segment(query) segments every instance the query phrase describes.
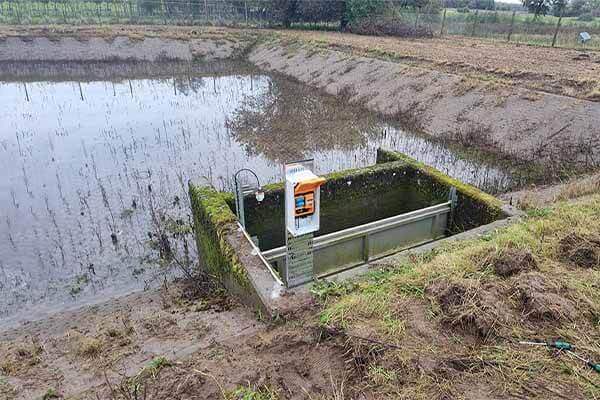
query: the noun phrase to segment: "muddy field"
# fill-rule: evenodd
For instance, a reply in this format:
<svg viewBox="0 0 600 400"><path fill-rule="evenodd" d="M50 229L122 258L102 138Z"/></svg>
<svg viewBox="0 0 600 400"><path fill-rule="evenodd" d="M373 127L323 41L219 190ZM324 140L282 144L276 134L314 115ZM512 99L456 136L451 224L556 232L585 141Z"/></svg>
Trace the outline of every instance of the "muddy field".
<svg viewBox="0 0 600 400"><path fill-rule="evenodd" d="M314 399L325 400L399 398L422 399L600 399L598 376L566 353L517 346L517 339L542 340L559 337L574 342L585 357L599 358L600 230L592 223L600 214L598 195L552 209L551 203L598 192L597 175L538 193L529 191L505 196L529 211L529 218L504 230L418 258L391 262L358 283L316 285L312 307L288 321L265 321L262 316L235 303L214 285L165 280L161 288L134 294L0 330L0 399L72 398L77 399ZM150 108L133 94L146 88L151 97L169 107L196 111L199 103L208 102L212 117L219 80L242 81L260 96L242 96L234 90L221 90L227 104L235 100L237 112L198 130L181 117L172 136L164 122L143 130L153 132L147 143L164 144L164 154L188 152L194 175L209 170L204 178L223 189L237 164L253 161L268 182L278 178L274 168L287 158L316 153L331 170L368 163L368 150L382 144L399 149L445 171L459 171L461 179L487 182L488 174L505 183L503 170L472 155L472 147L516 161L530 174L532 165L555 179L562 176L563 161L576 159L582 172L598 167L599 53L529 47L463 39L406 40L298 31L246 31L219 29L110 26L112 27L0 27L0 58L14 69L16 60L50 59L57 49L61 60L108 61L112 59L200 61L215 58L248 58L263 70L258 75L193 79L182 70L133 85L127 72L111 82L109 74L97 73L101 82L85 82L85 68L72 68L78 78L66 85L57 63L42 83L13 71L1 88L15 97L13 127L36 122L29 109L31 95L52 109L53 87L68 86L70 101L58 111L101 108L83 100L93 94L103 104L130 96L135 110ZM2 221L7 249L16 250L10 231L36 201L49 222L56 216L51 200L30 190L27 168L18 158L11 182L20 186L22 200L7 190L3 201L14 213L14 219ZM91 227L102 225L107 249L118 248L111 234L120 234L141 200L158 186L143 184L136 200L96 195L99 210L108 214ZM2 142L5 153L29 159L46 143L69 142L60 117L57 128L41 136L12 134ZM56 205L86 216L81 194L65 201L60 169L46 168L56 160L48 153L45 162L30 169L50 173ZM104 129L96 145L106 152L107 167L118 153L134 148L116 130ZM102 183L115 171L99 177L82 141L71 145L85 156L79 170L83 181ZM18 279L4 279L3 289L20 295L30 288L23 281L42 282L37 276L24 274ZM66 287L76 296L89 286L83 268ZM167 207L180 207L170 190L185 186L175 177L165 185ZM208 141L216 148L200 162L194 158ZM281 73L306 83L280 83L269 75ZM115 220L105 200L122 206ZM317 88L333 96L323 98L306 95ZM406 135L396 124L419 131L419 135ZM380 114L371 120L358 104ZM323 118L303 118L297 111L300 103L307 114ZM301 129L305 141L288 133ZM189 92L198 97L195 102L185 101ZM219 159L226 167L213 174ZM53 258L60 260L61 246L57 246ZM342 111L329 98L346 104ZM12 322L33 316L25 312ZM45 224L53 234L56 222ZM151 155L143 145L143 160ZM13 302L12 313L22 308Z"/></svg>
<svg viewBox="0 0 600 400"><path fill-rule="evenodd" d="M463 75L469 75L484 80L496 80L537 90L595 101L600 101L600 52L530 46L462 37L427 39L403 39L387 37L374 38L360 35L303 31L285 31L280 34L288 38L314 41L328 45L331 49L339 49L353 53L385 58L390 57L400 62L435 70Z"/></svg>
<svg viewBox="0 0 600 400"><path fill-rule="evenodd" d="M503 157L516 166L514 173L549 181L559 180L573 172L587 172L600 166L600 152L597 139L600 135L600 103L542 92L518 86L420 67L389 58L374 58L368 55L357 55L347 49L331 49L327 41L290 41L276 38L271 41L257 45L249 54L249 60L265 70L279 72L355 104L395 119L412 130L425 133L442 141L458 144L487 154L493 157Z"/></svg>
<svg viewBox="0 0 600 400"><path fill-rule="evenodd" d="M514 184L508 171L488 160L464 157L460 150L401 129L395 123L347 105L332 96L323 96L306 86L279 76L267 75L245 62L222 61L196 63L168 62L155 63L61 62L4 63L0 76L0 97L8 101L0 116L9 128L0 133L0 165L6 178L0 185L0 201L5 211L0 224L0 304L1 326L39 317L58 309L100 301L107 297L154 286L166 275L181 273L180 268L164 258L174 257L191 266L195 259L195 247L192 240L186 182L191 179L229 191L232 187L231 176L242 166L254 169L263 185L281 180L281 165L284 161L314 157L319 174L373 164L378 147L393 148L436 167L457 178L492 191L504 190ZM63 49L73 49L68 41L59 43Z"/></svg>
<svg viewBox="0 0 600 400"><path fill-rule="evenodd" d="M71 312L59 313L46 320L25 325L22 329L6 331L0 334L0 398L25 400L46 398L103 399L223 399L239 387L267 387L281 393L288 393L290 398L304 398L307 394L316 395L328 393L346 377L342 350L331 344L319 344L318 330L304 329L292 323L286 326L279 326L260 321L252 311L240 306L220 292L200 293L195 286L185 283L164 285L160 290L126 296L100 305Z"/></svg>

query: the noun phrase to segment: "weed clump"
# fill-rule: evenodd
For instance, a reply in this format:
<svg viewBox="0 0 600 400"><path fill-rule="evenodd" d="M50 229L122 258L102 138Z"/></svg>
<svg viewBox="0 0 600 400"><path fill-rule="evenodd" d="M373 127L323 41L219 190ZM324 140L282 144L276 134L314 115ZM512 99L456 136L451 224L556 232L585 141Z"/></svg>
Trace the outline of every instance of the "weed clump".
<svg viewBox="0 0 600 400"><path fill-rule="evenodd" d="M562 238L559 243L559 254L562 260L581 268L600 268L600 236L581 235L572 231Z"/></svg>
<svg viewBox="0 0 600 400"><path fill-rule="evenodd" d="M16 375L21 372L40 363L42 359L41 356L44 350L39 341L35 339L31 339L32 341L22 342L8 348L4 354L0 363L0 371L6 375Z"/></svg>
<svg viewBox="0 0 600 400"><path fill-rule="evenodd" d="M498 287L492 284L483 285L479 282L466 282L450 281L444 279L428 286L425 293L436 301L442 314L442 321L453 327L458 328L481 339L486 339L500 335L501 328L509 323L509 319L512 313L502 300L502 296Z"/></svg>
<svg viewBox="0 0 600 400"><path fill-rule="evenodd" d="M482 265L484 268L491 267L495 275L505 278L524 272L526 272L539 269L537 263L533 255L530 250L508 248L500 251L501 252L493 252L483 259Z"/></svg>
<svg viewBox="0 0 600 400"><path fill-rule="evenodd" d="M103 343L98 339L89 337L82 335L78 335L75 345L75 352L79 357L88 358L94 358L100 355L103 349Z"/></svg>
<svg viewBox="0 0 600 400"><path fill-rule="evenodd" d="M525 317L532 322L550 322L573 321L576 315L576 311L575 304L569 299L560 294L561 289L551 282L540 273L532 272L521 278L515 287L518 294Z"/></svg>

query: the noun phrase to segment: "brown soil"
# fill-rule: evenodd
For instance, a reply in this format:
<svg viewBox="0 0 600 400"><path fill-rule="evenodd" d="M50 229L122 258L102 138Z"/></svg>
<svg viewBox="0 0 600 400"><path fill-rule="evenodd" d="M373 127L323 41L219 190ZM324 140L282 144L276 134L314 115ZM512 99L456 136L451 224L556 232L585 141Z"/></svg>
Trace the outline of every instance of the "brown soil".
<svg viewBox="0 0 600 400"><path fill-rule="evenodd" d="M536 187L530 187L514 192L504 194L499 197L510 204L525 210L530 209L539 209L548 206L557 201L574 199L595 193L600 191L600 174L595 174L587 176L574 178L567 182L559 184Z"/></svg>
<svg viewBox="0 0 600 400"><path fill-rule="evenodd" d="M600 149L597 139L600 134L600 103L546 93L498 81L481 80L459 73L453 73L417 66L398 58L380 57L378 52L363 52L337 46L330 46L327 34L320 41L310 42L300 33L301 41L275 39L271 42L258 44L249 54L249 60L262 69L285 74L332 95L340 96L346 101L399 121L408 130L426 133L443 141L462 143L467 148L506 158L514 165L523 179L543 179L556 180L568 170L589 170L600 164ZM332 36L341 40L344 36ZM367 43L367 37L359 37Z"/></svg>
<svg viewBox="0 0 600 400"><path fill-rule="evenodd" d="M204 60L219 60L236 58L243 54L254 39L252 32L214 28L187 27L137 26L116 26L96 26L8 27L0 27L0 61L10 62L19 61L146 61L159 61L174 60L181 61Z"/></svg>
<svg viewBox="0 0 600 400"><path fill-rule="evenodd" d="M578 314L574 303L566 295L565 290L560 287L538 272L533 272L518 278L515 289L519 296L524 317L529 320L535 322L563 322L575 320Z"/></svg>
<svg viewBox="0 0 600 400"><path fill-rule="evenodd" d="M430 285L425 292L437 301L443 314L443 320L454 328L458 328L483 340L500 335L503 326L508 325L513 313L504 301L501 289L495 285L481 286L476 282L455 282L443 280Z"/></svg>
<svg viewBox="0 0 600 400"><path fill-rule="evenodd" d="M289 322L284 326L274 326L258 321L251 311L234 303L230 299L219 294L199 294L184 284L174 284L156 291L136 294L113 300L101 305L58 314L41 321L31 323L0 333L0 371L3 378L0 387L0 399L39 399L51 389L63 397L77 399L129 399L134 386L138 385L139 395L145 390L148 399L222 399L224 391L230 391L241 385L256 387L266 385L285 399L304 398L309 394L315 396L332 392L332 382L340 382L347 378L342 349L333 344L321 343L311 329ZM158 357L165 357L168 364L156 372L147 367Z"/></svg>
<svg viewBox="0 0 600 400"><path fill-rule="evenodd" d="M593 96L594 90L600 89L600 52L588 51L588 57L581 57L581 50L550 48L515 44L454 36L447 38L423 39L411 39L387 37L375 37L329 32L295 31L283 31L284 37L326 42L329 47L359 54L390 53L398 60L418 66L450 73L471 74L486 79L490 77L523 86L552 93L589 99Z"/></svg>
<svg viewBox="0 0 600 400"><path fill-rule="evenodd" d="M481 263L483 267L491 266L495 274L502 277L507 277L515 275L519 273L538 269L537 263L530 250L508 248L498 252L494 252L487 257L484 257Z"/></svg>
<svg viewBox="0 0 600 400"><path fill-rule="evenodd" d="M600 237L593 235L585 236L572 232L561 238L559 246L559 250L561 258L573 265L583 268L600 268Z"/></svg>
<svg viewBox="0 0 600 400"><path fill-rule="evenodd" d="M19 37L23 38L42 37L50 38L73 37L82 40L101 37L107 39L113 39L117 37L128 36L130 39L137 40L150 37L156 37L170 39L191 39L195 38L204 39L220 39L233 36L245 31L230 28L187 26L132 25L84 25L80 26L66 25L61 25L43 26L39 25L29 26L18 26L6 25L0 27L0 39L11 37Z"/></svg>

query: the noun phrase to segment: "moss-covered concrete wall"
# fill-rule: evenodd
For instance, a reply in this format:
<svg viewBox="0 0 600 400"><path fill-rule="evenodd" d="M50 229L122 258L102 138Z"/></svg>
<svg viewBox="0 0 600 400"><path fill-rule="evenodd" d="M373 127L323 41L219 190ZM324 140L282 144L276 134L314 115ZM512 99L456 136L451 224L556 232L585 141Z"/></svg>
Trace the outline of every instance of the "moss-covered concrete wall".
<svg viewBox="0 0 600 400"><path fill-rule="evenodd" d="M376 166L338 172L326 175L327 183L321 187L321 228L317 235L322 235L441 203L448 200L451 186L457 187L457 205L448 233L457 233L492 222L503 216L499 200L400 153L379 150ZM249 233L258 238L261 249L266 250L284 245L284 184L275 184L265 187L265 199L259 203L251 196L245 199L246 226Z"/></svg>
<svg viewBox="0 0 600 400"><path fill-rule="evenodd" d="M311 297L307 291L293 292L293 296L284 296L285 287L274 276L239 226L238 221L230 206L234 204L233 194L218 192L211 187L199 186L189 183L189 192L194 221L194 228L199 255L200 267L222 283L229 292L236 296L244 303L259 310L266 316L285 316L295 312L300 308L310 305Z"/></svg>
<svg viewBox="0 0 600 400"><path fill-rule="evenodd" d="M189 183L189 193L194 221L194 228L200 263L200 268L219 280L231 291L242 294L247 293L250 285L246 270L242 265L236 250L239 246L236 233L238 229L236 216L232 211L227 202L231 200L232 194L219 192L210 187L204 186L197 186Z"/></svg>
<svg viewBox="0 0 600 400"><path fill-rule="evenodd" d="M325 175L327 182L321 188L321 228L317 235L322 235L441 203L448 199L448 190L432 190L418 181L418 172L404 161L400 161L363 168L348 170ZM265 198L260 204L252 197L245 198L246 226L249 233L258 237L261 249L265 250L284 245L284 188L282 183L265 187Z"/></svg>
<svg viewBox="0 0 600 400"><path fill-rule="evenodd" d="M403 162L415 173L414 177L420 182L419 186L435 193L448 193L449 187L455 187L457 191L457 201L449 231L453 233L462 232L479 226L488 224L506 216L502 208L502 203L494 197L472 186L452 178L434 168L417 161L401 153L397 152L378 149L377 158L377 163Z"/></svg>

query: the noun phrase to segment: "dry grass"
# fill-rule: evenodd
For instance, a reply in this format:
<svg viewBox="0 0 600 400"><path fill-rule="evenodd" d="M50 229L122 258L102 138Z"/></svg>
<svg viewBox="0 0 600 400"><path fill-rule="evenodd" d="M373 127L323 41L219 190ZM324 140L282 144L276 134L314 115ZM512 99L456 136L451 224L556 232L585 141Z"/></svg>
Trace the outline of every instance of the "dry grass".
<svg viewBox="0 0 600 400"><path fill-rule="evenodd" d="M600 86L597 86L589 92L587 93L586 98L587 100L596 101L600 101Z"/></svg>
<svg viewBox="0 0 600 400"><path fill-rule="evenodd" d="M462 78L457 84L454 89L452 93L456 96L463 96L470 92L474 90L479 86L480 82L472 78Z"/></svg>
<svg viewBox="0 0 600 400"><path fill-rule="evenodd" d="M78 357L87 358L95 358L101 355L105 345L101 340L97 338L84 335L77 332L74 332L70 335L71 339L72 348L74 352Z"/></svg>
<svg viewBox="0 0 600 400"><path fill-rule="evenodd" d="M404 39L392 37L378 37L374 46L373 37L329 32L281 31L276 34L287 40L308 42L323 48L329 48L344 52L406 63L423 68L476 78L481 83L492 80L496 80L504 84L527 88L535 91L539 90L594 101L600 100L600 96L595 92L590 92L590 88L597 87L600 82L596 69L596 58L585 60L577 60L580 51L564 49L548 49L543 47L525 46L488 40L462 37L427 39Z"/></svg>
<svg viewBox="0 0 600 400"><path fill-rule="evenodd" d="M568 183L562 187L559 193L557 194L556 199L558 201L573 199L592 194L600 192L600 175L597 175L590 177L576 180L572 182Z"/></svg>
<svg viewBox="0 0 600 400"><path fill-rule="evenodd" d="M542 99L542 93L530 90L529 90L523 92L520 97L525 100L531 101L532 102L538 101Z"/></svg>
<svg viewBox="0 0 600 400"><path fill-rule="evenodd" d="M44 349L41 343L36 338L30 338L14 343L0 343L0 371L5 375L12 376L20 374L25 372L32 367L39 364L42 360Z"/></svg>

